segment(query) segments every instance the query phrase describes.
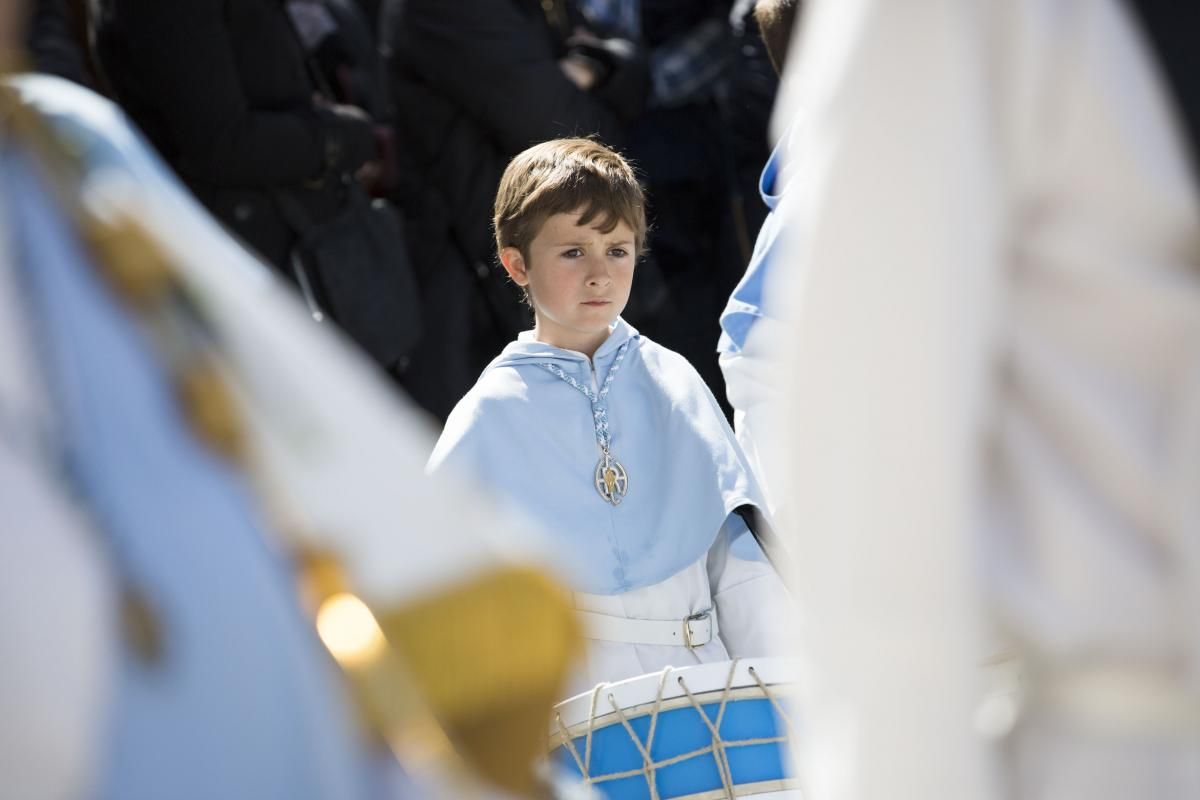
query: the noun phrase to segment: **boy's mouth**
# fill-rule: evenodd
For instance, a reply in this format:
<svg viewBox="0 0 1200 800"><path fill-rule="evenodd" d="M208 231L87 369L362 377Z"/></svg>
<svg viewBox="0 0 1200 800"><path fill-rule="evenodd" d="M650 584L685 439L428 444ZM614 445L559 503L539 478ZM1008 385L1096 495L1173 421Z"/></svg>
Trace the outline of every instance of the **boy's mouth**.
<svg viewBox="0 0 1200 800"><path fill-rule="evenodd" d="M595 299L591 300L583 301L584 305L592 306L596 307L610 304L612 301L605 299Z"/></svg>

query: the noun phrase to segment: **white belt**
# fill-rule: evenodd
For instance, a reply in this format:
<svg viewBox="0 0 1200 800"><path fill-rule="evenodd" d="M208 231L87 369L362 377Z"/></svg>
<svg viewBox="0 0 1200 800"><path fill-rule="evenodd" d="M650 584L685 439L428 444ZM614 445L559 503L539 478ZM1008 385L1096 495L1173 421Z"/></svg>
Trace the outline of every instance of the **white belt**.
<svg viewBox="0 0 1200 800"><path fill-rule="evenodd" d="M716 613L710 609L679 620L654 620L632 619L584 611L576 611L585 626L585 635L592 639L632 644L683 646L690 648L697 648L709 643L717 637L719 630Z"/></svg>

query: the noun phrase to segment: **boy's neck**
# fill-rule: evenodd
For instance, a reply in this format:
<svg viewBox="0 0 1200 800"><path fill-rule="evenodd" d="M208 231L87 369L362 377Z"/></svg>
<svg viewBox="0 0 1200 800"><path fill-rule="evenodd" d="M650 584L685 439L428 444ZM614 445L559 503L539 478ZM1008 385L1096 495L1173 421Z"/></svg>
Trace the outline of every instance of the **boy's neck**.
<svg viewBox="0 0 1200 800"><path fill-rule="evenodd" d="M536 341L547 344L563 349L581 353L590 359L611 334L611 327L602 332L591 334L551 330L536 321L532 337Z"/></svg>

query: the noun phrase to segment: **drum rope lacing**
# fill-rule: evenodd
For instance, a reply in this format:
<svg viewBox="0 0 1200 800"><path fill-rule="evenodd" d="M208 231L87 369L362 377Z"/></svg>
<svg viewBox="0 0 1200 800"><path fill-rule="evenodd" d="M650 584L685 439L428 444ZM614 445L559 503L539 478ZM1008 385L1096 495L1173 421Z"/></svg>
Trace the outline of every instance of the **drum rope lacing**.
<svg viewBox="0 0 1200 800"><path fill-rule="evenodd" d="M694 709L707 727L712 738L710 745L656 762L651 756L658 719L668 678L673 670L669 667L663 670L650 716L650 724L645 743L637 736L624 712L611 693L607 693L607 700L641 755L643 767L610 774L591 776L587 766L591 764L592 741L597 718L596 709L601 692L609 685L599 684L592 694L582 759L560 715L556 713L556 722L566 747L587 785L642 775L646 780L652 800L660 800L655 775L657 770L694 758L711 753L717 766L726 799L733 800L737 797L726 752L727 748L787 743L793 734L792 724L779 703L752 666L747 669L764 697L769 701L786 728L784 736L725 741L719 733L731 691L739 660L735 659L731 664L718 709L715 722L709 718L681 675L677 676L677 681Z"/></svg>

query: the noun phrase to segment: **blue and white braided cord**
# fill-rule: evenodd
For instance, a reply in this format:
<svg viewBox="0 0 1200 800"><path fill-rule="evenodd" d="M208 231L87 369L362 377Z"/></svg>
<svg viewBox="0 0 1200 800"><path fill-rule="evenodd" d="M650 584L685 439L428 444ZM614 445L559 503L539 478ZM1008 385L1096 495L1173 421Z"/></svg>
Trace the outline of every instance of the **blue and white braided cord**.
<svg viewBox="0 0 1200 800"><path fill-rule="evenodd" d="M598 393L566 373L556 364L545 362L538 364L583 394L592 405L594 426L598 443L604 453L609 453L611 438L607 407L605 402L615 376L619 371L627 350L633 339L621 345Z"/></svg>

